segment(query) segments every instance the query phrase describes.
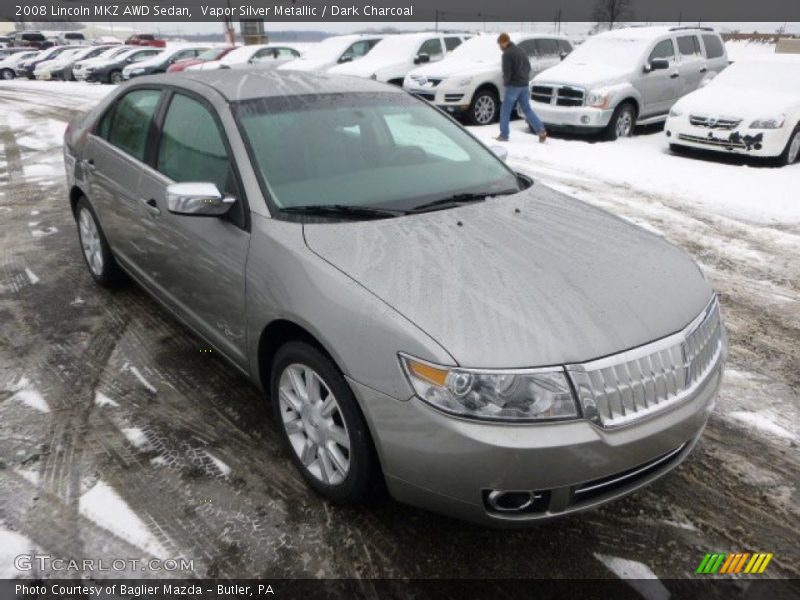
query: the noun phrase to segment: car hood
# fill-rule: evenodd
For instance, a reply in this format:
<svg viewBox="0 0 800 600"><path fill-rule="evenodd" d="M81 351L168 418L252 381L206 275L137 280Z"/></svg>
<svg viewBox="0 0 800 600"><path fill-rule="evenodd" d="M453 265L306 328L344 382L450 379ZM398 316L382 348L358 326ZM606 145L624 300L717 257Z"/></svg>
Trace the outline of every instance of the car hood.
<svg viewBox="0 0 800 600"><path fill-rule="evenodd" d="M542 366L584 361L630 349L681 330L702 311L713 294L697 266L685 253L655 235L600 210L537 184L519 194L453 209L391 219L335 224L307 224L304 228L307 246L316 254L358 282L438 341L462 367L507 368Z"/></svg>
<svg viewBox="0 0 800 600"><path fill-rule="evenodd" d="M313 71L322 70L338 63L334 60L322 59L309 59L300 58L291 60L277 68L282 70Z"/></svg>
<svg viewBox="0 0 800 600"><path fill-rule="evenodd" d="M571 62L567 59L537 75L534 79L534 83L549 83L569 85L587 88L606 85L613 85L630 79L631 73L630 69L621 68L608 65L580 62Z"/></svg>
<svg viewBox="0 0 800 600"><path fill-rule="evenodd" d="M410 61L401 60L395 61L378 60L372 59L368 56L346 63L335 65L328 70L328 74L347 75L362 77L368 77L375 73L380 73L385 70L407 67Z"/></svg>
<svg viewBox="0 0 800 600"><path fill-rule="evenodd" d="M721 117L731 117L749 120L772 117L793 109L800 106L800 95L765 89L748 89L734 88L723 85L715 85L713 83L684 97L676 104L676 108L688 113Z"/></svg>
<svg viewBox="0 0 800 600"><path fill-rule="evenodd" d="M500 62L495 63L491 62L479 62L445 58L441 61L436 62L425 65L413 70L409 75L419 75L432 78L439 78L444 79L456 76L475 76L494 73L501 70Z"/></svg>

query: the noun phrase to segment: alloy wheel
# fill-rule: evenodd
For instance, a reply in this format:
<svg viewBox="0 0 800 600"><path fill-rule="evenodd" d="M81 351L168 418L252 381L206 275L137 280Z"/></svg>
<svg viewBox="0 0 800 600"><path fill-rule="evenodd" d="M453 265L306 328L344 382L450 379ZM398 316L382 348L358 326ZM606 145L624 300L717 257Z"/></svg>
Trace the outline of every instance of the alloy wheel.
<svg viewBox="0 0 800 600"><path fill-rule="evenodd" d="M631 135L633 124L633 116L630 110L625 109L621 111L616 123L616 129L617 137L627 137Z"/></svg>
<svg viewBox="0 0 800 600"><path fill-rule="evenodd" d="M279 402L283 425L292 448L307 471L323 484L338 485L346 478L350 468L350 436L339 405L333 393L319 374L306 365L295 363L286 367L282 373L279 382Z"/></svg>
<svg viewBox="0 0 800 600"><path fill-rule="evenodd" d="M80 212L79 219L79 230L81 245L88 265L93 274L100 277L103 271L103 258L102 249L99 232L93 217L87 209L83 208Z"/></svg>
<svg viewBox="0 0 800 600"><path fill-rule="evenodd" d="M474 108L475 120L481 125L486 125L491 123L494 118L496 111L496 103L489 95L482 95L476 100Z"/></svg>
<svg viewBox="0 0 800 600"><path fill-rule="evenodd" d="M790 165L797 161L798 157L800 154L800 131L796 131L790 143L789 150L787 156L787 161Z"/></svg>
<svg viewBox="0 0 800 600"><path fill-rule="evenodd" d="M9 69L4 69L1 74L3 79L8 80L9 80L13 79L14 75Z"/></svg>

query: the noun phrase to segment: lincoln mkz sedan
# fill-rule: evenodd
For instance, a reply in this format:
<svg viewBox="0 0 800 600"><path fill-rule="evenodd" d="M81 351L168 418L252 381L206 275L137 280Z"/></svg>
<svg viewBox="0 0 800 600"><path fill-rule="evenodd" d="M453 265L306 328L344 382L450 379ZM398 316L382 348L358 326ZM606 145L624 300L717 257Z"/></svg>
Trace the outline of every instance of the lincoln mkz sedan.
<svg viewBox="0 0 800 600"><path fill-rule="evenodd" d="M502 159L444 113L399 89L373 81L293 72L223 70L139 78L121 86L89 113L75 119L66 132L64 149L70 200L85 261L94 280L109 286L130 276L265 392L292 460L309 486L328 499L344 502L360 501L384 480L392 496L400 501L486 524L521 525L599 505L648 484L678 465L693 448L715 403L727 351L717 297L690 257L655 235L513 172Z"/></svg>

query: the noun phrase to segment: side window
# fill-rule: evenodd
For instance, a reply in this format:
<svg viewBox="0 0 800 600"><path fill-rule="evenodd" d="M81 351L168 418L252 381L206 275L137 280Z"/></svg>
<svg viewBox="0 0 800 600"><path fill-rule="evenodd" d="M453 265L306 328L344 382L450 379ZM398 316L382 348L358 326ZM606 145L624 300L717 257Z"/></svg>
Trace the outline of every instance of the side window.
<svg viewBox="0 0 800 600"><path fill-rule="evenodd" d="M709 59L722 57L724 54L723 44L718 36L709 34L702 35L706 51L706 55Z"/></svg>
<svg viewBox="0 0 800 600"><path fill-rule="evenodd" d="M132 63L139 62L153 55L155 53L148 51L143 51L135 53L129 57Z"/></svg>
<svg viewBox="0 0 800 600"><path fill-rule="evenodd" d="M538 39L534 41L536 55L540 57L550 57L557 56L559 53L557 40L553 39Z"/></svg>
<svg viewBox="0 0 800 600"><path fill-rule="evenodd" d="M661 41L655 46L648 59L648 63L654 59L665 58L672 62L675 58L675 52L674 45L671 39L667 39Z"/></svg>
<svg viewBox="0 0 800 600"><path fill-rule="evenodd" d="M693 35L689 35L687 36L681 36L677 38L679 52L683 56L700 56L702 55L697 37Z"/></svg>
<svg viewBox="0 0 800 600"><path fill-rule="evenodd" d="M461 44L462 42L461 38L457 37L444 37L446 49L449 52L453 50Z"/></svg>
<svg viewBox="0 0 800 600"><path fill-rule="evenodd" d="M220 191L236 196L237 192L231 164L221 133L213 116L203 104L182 94L175 94L171 101L163 124L156 169L176 182L210 182L216 184Z"/></svg>
<svg viewBox="0 0 800 600"><path fill-rule="evenodd" d="M570 42L566 40L558 40L559 50L559 54L569 54L573 49L573 48Z"/></svg>
<svg viewBox="0 0 800 600"><path fill-rule="evenodd" d="M157 90L135 90L127 94L117 101L113 109L106 114L100 127L100 135L106 139L111 144L140 161L144 161L147 139L151 122L161 96L161 92Z"/></svg>
<svg viewBox="0 0 800 600"><path fill-rule="evenodd" d="M444 56L444 50L442 50L442 41L438 38L433 38L424 41L417 51L417 55L426 54L431 57L431 61L438 60Z"/></svg>
<svg viewBox="0 0 800 600"><path fill-rule="evenodd" d="M196 50L186 50L176 53L170 60L170 62L177 62L186 59L192 58L196 56Z"/></svg>
<svg viewBox="0 0 800 600"><path fill-rule="evenodd" d="M352 56L355 58L359 58L367 54L373 45L370 41L366 40L362 40L352 44L342 55L348 56Z"/></svg>
<svg viewBox="0 0 800 600"><path fill-rule="evenodd" d="M523 50L530 60L535 59L537 48L534 40L524 40L519 43L518 46L521 50Z"/></svg>

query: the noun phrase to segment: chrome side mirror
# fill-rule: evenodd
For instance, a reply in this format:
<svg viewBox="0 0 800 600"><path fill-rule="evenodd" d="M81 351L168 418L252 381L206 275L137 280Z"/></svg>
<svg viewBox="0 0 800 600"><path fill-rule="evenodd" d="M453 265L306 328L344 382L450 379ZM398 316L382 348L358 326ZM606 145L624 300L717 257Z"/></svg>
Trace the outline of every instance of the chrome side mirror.
<svg viewBox="0 0 800 600"><path fill-rule="evenodd" d="M502 146L494 145L490 146L490 150L501 160L505 162L508 157L508 149Z"/></svg>
<svg viewBox="0 0 800 600"><path fill-rule="evenodd" d="M235 202L235 198L224 196L213 183L192 182L188 183L177 183L167 186L167 205L170 212L175 214L195 216L221 216L227 213Z"/></svg>

